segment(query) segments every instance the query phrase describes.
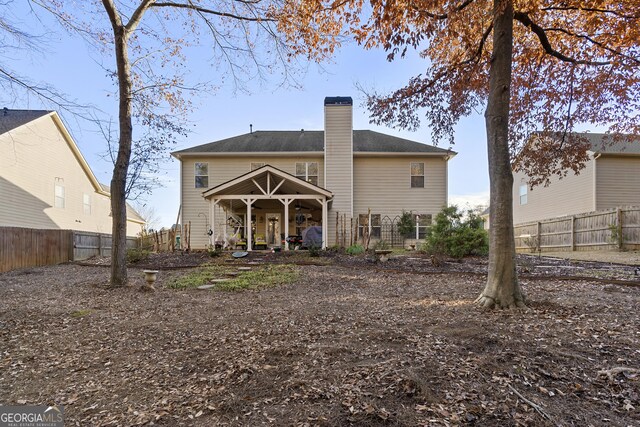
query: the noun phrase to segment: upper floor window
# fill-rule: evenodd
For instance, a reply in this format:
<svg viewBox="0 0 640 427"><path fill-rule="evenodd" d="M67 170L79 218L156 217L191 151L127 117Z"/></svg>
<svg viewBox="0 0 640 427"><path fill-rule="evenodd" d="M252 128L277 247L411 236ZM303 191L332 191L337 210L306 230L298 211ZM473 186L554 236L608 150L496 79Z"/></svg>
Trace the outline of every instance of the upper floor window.
<svg viewBox="0 0 640 427"><path fill-rule="evenodd" d="M425 184L425 168L423 162L411 162L411 188L424 188Z"/></svg>
<svg viewBox="0 0 640 427"><path fill-rule="evenodd" d="M91 200L90 195L86 194L83 194L83 211L85 215L91 215Z"/></svg>
<svg viewBox="0 0 640 427"><path fill-rule="evenodd" d="M209 180L208 163L196 162L194 168L195 166L195 188L209 188Z"/></svg>
<svg viewBox="0 0 640 427"><path fill-rule="evenodd" d="M521 184L519 188L519 193L520 205L526 205L528 200L528 189L527 184Z"/></svg>
<svg viewBox="0 0 640 427"><path fill-rule="evenodd" d="M317 162L301 162L296 164L296 172L295 176L300 179L304 180L315 185L318 185L318 170L319 170Z"/></svg>
<svg viewBox="0 0 640 427"><path fill-rule="evenodd" d="M260 168L266 165L265 164L264 162L263 162L251 162L250 166L251 170L252 171Z"/></svg>
<svg viewBox="0 0 640 427"><path fill-rule="evenodd" d="M55 199L54 206L57 208L64 208L65 206L65 192L64 181L61 179L56 179L55 188Z"/></svg>

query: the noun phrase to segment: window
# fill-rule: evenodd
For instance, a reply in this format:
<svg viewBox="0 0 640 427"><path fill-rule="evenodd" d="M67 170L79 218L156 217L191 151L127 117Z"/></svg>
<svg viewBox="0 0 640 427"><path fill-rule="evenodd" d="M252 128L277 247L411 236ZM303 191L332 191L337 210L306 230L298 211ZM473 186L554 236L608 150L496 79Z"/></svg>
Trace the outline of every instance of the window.
<svg viewBox="0 0 640 427"><path fill-rule="evenodd" d="M208 167L208 163L204 163L196 162L195 165L195 188L208 188L209 186L208 177L209 179Z"/></svg>
<svg viewBox="0 0 640 427"><path fill-rule="evenodd" d="M55 184L55 204L54 204L56 208L64 208L65 206L65 188L61 181Z"/></svg>
<svg viewBox="0 0 640 427"><path fill-rule="evenodd" d="M428 229L432 225L433 219L432 214L416 214L416 219L418 230L418 239L422 239L426 238Z"/></svg>
<svg viewBox="0 0 640 427"><path fill-rule="evenodd" d="M296 172L295 176L300 179L304 180L315 185L318 185L318 162L303 162L301 163L296 163Z"/></svg>
<svg viewBox="0 0 640 427"><path fill-rule="evenodd" d="M370 219L371 217L371 233L370 237L378 240L381 236L381 214L371 214ZM368 215L366 214L359 214L359 220L358 224L359 238L364 237L366 232L369 230Z"/></svg>
<svg viewBox="0 0 640 427"><path fill-rule="evenodd" d="M424 163L420 162L411 163L411 188L424 188L425 184L425 172Z"/></svg>
<svg viewBox="0 0 640 427"><path fill-rule="evenodd" d="M84 194L83 197L83 210L85 215L91 215L91 202L90 195L86 194Z"/></svg>
<svg viewBox="0 0 640 427"><path fill-rule="evenodd" d="M252 162L250 165L251 172L252 171L260 168L266 165L265 164L264 162L263 162Z"/></svg>
<svg viewBox="0 0 640 427"><path fill-rule="evenodd" d="M528 188L526 184L522 184L519 188L519 191L520 205L526 205L528 200L528 193Z"/></svg>

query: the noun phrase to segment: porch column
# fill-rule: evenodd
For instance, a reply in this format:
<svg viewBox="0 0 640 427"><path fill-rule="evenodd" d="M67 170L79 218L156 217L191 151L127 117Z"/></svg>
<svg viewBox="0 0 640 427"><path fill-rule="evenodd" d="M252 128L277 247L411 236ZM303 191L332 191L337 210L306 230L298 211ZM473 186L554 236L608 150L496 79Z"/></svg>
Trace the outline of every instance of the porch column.
<svg viewBox="0 0 640 427"><path fill-rule="evenodd" d="M216 220L215 213L216 207L220 201L212 198L209 199L209 202L210 213L209 217L211 218L211 222L210 226L211 234L209 237L210 245L211 247L215 248L215 238L216 232L215 228Z"/></svg>
<svg viewBox="0 0 640 427"><path fill-rule="evenodd" d="M322 236L323 234L322 243L322 249L327 249L328 229L328 203L326 197L320 199L316 199L322 204Z"/></svg>
<svg viewBox="0 0 640 427"><path fill-rule="evenodd" d="M289 250L289 244L287 240L289 236L289 206L294 199L286 198L279 198L280 202L283 203L284 207L284 237L285 243L284 250L287 251Z"/></svg>
<svg viewBox="0 0 640 427"><path fill-rule="evenodd" d="M241 199L246 205L247 209L245 222L247 227L247 233L246 237L247 241L247 251L252 251L252 241L251 218L251 214L252 210L251 208L252 204L257 200L255 199Z"/></svg>

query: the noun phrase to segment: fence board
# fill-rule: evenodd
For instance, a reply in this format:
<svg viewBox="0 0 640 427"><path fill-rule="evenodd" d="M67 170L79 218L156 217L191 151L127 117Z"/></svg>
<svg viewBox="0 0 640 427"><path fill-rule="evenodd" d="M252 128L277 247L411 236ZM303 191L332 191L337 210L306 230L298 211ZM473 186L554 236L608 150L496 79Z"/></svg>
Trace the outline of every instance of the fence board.
<svg viewBox="0 0 640 427"><path fill-rule="evenodd" d="M640 245L640 207L634 207L623 207L571 216L549 219L538 222L525 223L514 226L514 231L517 251L522 252L530 251L583 250L614 249L618 248L618 243L615 238L616 230L622 230L622 249L638 249ZM541 228L538 232L538 223Z"/></svg>
<svg viewBox="0 0 640 427"><path fill-rule="evenodd" d="M48 230L11 227L0 227L0 272L6 272L14 269L50 265L76 260L83 260L95 255L109 256L111 252L111 235L69 230L58 230L52 229ZM138 247L138 238L132 237L127 237L127 248Z"/></svg>
<svg viewBox="0 0 640 427"><path fill-rule="evenodd" d="M73 257L73 239L71 230L43 230L13 227L0 227L0 272L6 272L14 269L56 264L71 261Z"/></svg>

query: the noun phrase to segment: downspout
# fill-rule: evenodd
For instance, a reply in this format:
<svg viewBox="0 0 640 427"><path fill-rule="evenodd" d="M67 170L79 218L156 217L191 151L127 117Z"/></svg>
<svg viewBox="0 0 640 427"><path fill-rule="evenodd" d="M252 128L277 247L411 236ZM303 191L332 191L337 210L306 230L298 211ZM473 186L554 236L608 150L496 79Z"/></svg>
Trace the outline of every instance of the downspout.
<svg viewBox="0 0 640 427"><path fill-rule="evenodd" d="M594 167L593 176L593 200L592 211L596 211L597 209L597 164L596 160L601 157L602 153L594 153L593 162L593 169Z"/></svg>

